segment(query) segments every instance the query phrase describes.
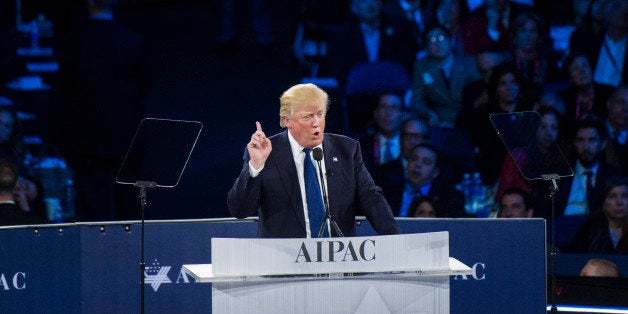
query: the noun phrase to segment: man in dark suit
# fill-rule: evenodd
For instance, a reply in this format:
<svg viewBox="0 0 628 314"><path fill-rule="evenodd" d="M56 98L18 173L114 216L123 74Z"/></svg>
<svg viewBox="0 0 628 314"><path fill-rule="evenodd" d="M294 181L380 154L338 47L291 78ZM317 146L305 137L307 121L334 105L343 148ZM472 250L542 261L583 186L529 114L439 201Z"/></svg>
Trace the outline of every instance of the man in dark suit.
<svg viewBox="0 0 628 314"><path fill-rule="evenodd" d="M400 153L398 158L385 163L378 167L373 171L373 176L377 185L382 186L402 186L405 179L405 173L412 150L418 144L430 142L430 128L427 122L423 119L411 116L402 123L401 127L399 143ZM385 195L388 192L384 191Z"/></svg>
<svg viewBox="0 0 628 314"><path fill-rule="evenodd" d="M318 178L314 178L318 195L310 194L307 184L308 167L318 168L306 149L322 148L324 153L320 170L327 175L321 187L327 191L330 215L345 236L355 236L355 213L359 210L365 215L378 234L397 234L401 232L383 195L380 188L375 185L363 162L358 142L344 136L324 133L326 115L329 99L327 93L313 84L298 84L285 91L280 100L280 125L288 130L267 138L258 121L256 131L252 136L244 155L244 164L241 172L228 194L227 204L231 215L240 218L259 214L258 237L315 237L320 226L315 223L316 208L312 203L314 198L321 198Z"/></svg>
<svg viewBox="0 0 628 314"><path fill-rule="evenodd" d="M628 176L628 84L622 84L614 91L606 104L608 115L606 121L606 125L608 129L610 137L605 152L605 159L608 163L613 165L622 169L622 175Z"/></svg>
<svg viewBox="0 0 628 314"><path fill-rule="evenodd" d="M604 161L602 157L602 151L606 148L608 137L608 132L602 120L593 116L586 116L575 122L575 135L573 139L573 146L576 157L573 164L574 176L562 179L558 181L559 192L556 196L556 216L567 215L588 215L598 211L602 203L602 193L606 180L611 176L619 174L620 170ZM545 213L551 213L547 209Z"/></svg>
<svg viewBox="0 0 628 314"><path fill-rule="evenodd" d="M434 147L429 144L422 143L415 146L411 151L406 170L405 181L401 184L383 185L384 192L386 197L389 201L395 215L401 217L407 217L413 215L409 207L413 199L419 197L428 197L433 203L437 217L465 217L463 196L461 192L455 189L454 183L441 173L441 164L438 153Z"/></svg>
<svg viewBox="0 0 628 314"><path fill-rule="evenodd" d="M426 32L427 48L428 55L415 62L413 73L412 95L410 101L410 111L419 116L426 117L432 126L453 127L462 102L462 94L464 86L480 77L475 59L470 56L455 54L452 48L453 41L447 31L440 26L435 26Z"/></svg>
<svg viewBox="0 0 628 314"><path fill-rule="evenodd" d="M403 65L409 74L415 59L416 50L412 44L415 40L410 26L406 21L393 18L382 12L382 0L352 0L350 8L352 14L348 17L346 22L340 25L338 29L331 34L327 59L328 67L336 79L343 84L350 70L354 66L362 63L380 61L393 61Z"/></svg>
<svg viewBox="0 0 628 314"><path fill-rule="evenodd" d="M570 42L569 51L576 52L581 52L585 54L594 70L594 80L599 83L611 85L617 87L620 83L628 81L628 49L626 42L628 39L628 19L625 18L628 13L628 3L624 0L613 0L604 3L602 9L603 14L607 19L605 31L601 34L597 34L592 32L585 32L571 37Z"/></svg>
<svg viewBox="0 0 628 314"><path fill-rule="evenodd" d="M373 110L373 115L374 129L366 131L366 134L359 139L363 154L363 159L368 170L372 172L378 167L385 163L393 160L399 157L400 151L400 128L405 116L403 97L399 94L392 92L388 92L380 95L376 106Z"/></svg>

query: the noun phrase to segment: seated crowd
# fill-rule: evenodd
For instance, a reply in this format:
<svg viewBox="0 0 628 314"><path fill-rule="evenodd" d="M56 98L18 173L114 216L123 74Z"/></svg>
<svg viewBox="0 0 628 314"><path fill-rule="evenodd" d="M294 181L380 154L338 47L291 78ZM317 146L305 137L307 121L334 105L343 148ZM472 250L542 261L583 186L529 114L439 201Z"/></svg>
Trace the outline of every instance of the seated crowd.
<svg viewBox="0 0 628 314"><path fill-rule="evenodd" d="M347 21L336 26L342 31L330 35L327 59L321 62L321 69L329 68L328 74L338 79L341 90L351 68L364 63L395 62L405 67L412 82L410 89L397 89L389 82L381 82L381 88L370 91L362 99L362 110L370 112L357 128L354 120L346 132L360 138L365 162L389 202L395 215L401 217L475 217L475 212L465 211L465 197L460 185L465 173L479 173L485 194L483 213L489 212L488 216L504 218L542 217L549 219L578 215L571 244L559 249L576 252L615 253L628 254L623 230L628 226L628 82L628 47L628 2L619 0L588 1L586 9L570 1L558 1L574 13L569 20L552 17L553 4L492 0L470 10L466 1L367 0L350 2ZM491 115L536 111L539 120L517 131L529 141L519 147L508 147L490 119ZM553 169L561 176L555 180L542 180L541 175ZM557 36L558 29L571 30L571 37ZM550 198L554 182L559 191ZM565 42L561 50L553 40ZM414 62L408 62L407 55L415 55Z"/></svg>
<svg viewBox="0 0 628 314"><path fill-rule="evenodd" d="M346 3L345 14L334 14L344 17L324 25L323 17L313 20L305 7L303 26L318 23L316 37L327 42L324 58L316 60L316 75L334 77L343 91L350 70L359 65L384 61L399 64L411 80L410 88L396 88L392 82L385 82L359 99L364 105L350 108L369 112L359 116L368 118L353 124L355 130L345 129L347 135L359 137L366 165L398 217L473 217L474 213L465 209L466 196L460 184L466 174L478 173L484 195L482 213L499 218L521 218L538 217L553 219L568 216L582 217L569 247L561 249L576 252L614 253L628 254L626 231L628 224L628 77L628 2L624 0L554 1L527 1L485 0L473 8L468 5L479 1L445 0L348 0L333 2L334 9ZM28 158L19 139L12 138L18 122L13 112L0 110L0 156L15 164L20 178L14 191L14 201L23 212L43 212L35 193L27 198L24 188L29 181ZM528 142L508 151L489 116L517 112L537 112L539 118L532 128L519 131L528 137ZM538 163L549 169L560 167L562 154L572 173L555 180L530 180L530 173L541 178L544 173L521 171ZM559 187L555 197L550 197L554 182ZM296 56L304 53L294 46ZM307 29L300 34L307 36Z"/></svg>

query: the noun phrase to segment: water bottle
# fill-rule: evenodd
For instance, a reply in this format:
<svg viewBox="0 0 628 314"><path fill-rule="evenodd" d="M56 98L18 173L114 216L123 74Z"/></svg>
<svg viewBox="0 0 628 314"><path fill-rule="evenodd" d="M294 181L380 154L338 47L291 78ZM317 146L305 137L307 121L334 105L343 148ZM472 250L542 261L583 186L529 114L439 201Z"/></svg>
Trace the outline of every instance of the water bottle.
<svg viewBox="0 0 628 314"><path fill-rule="evenodd" d="M478 217L484 217L486 216L484 203L484 198L485 194L484 191L484 187L479 172L475 172L471 181L470 195L471 201L471 205L473 213Z"/></svg>
<svg viewBox="0 0 628 314"><path fill-rule="evenodd" d="M33 20L30 24L30 45L32 49L36 49L39 48L40 40L40 33L39 24L37 20Z"/></svg>
<svg viewBox="0 0 628 314"><path fill-rule="evenodd" d="M464 202L465 212L470 215L474 215L475 213L472 205L473 205L471 194L471 177L469 173L464 173L462 182L460 184L460 191L463 193L464 197Z"/></svg>
<svg viewBox="0 0 628 314"><path fill-rule="evenodd" d="M64 200L63 205L64 203L64 215L66 219L69 218L73 218L75 215L75 196L74 183L72 178L68 178L66 182Z"/></svg>

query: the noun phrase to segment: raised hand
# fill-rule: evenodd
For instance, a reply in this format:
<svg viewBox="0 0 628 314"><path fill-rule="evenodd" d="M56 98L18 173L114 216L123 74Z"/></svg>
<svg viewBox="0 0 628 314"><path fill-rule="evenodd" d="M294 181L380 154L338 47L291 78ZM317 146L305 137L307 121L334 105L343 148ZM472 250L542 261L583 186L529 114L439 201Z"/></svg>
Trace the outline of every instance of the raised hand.
<svg viewBox="0 0 628 314"><path fill-rule="evenodd" d="M256 121L256 131L251 137L251 141L247 144L247 148L250 158L251 165L256 169L260 169L265 163L269 155L272 150L272 146L271 142L265 135L263 131L260 123Z"/></svg>

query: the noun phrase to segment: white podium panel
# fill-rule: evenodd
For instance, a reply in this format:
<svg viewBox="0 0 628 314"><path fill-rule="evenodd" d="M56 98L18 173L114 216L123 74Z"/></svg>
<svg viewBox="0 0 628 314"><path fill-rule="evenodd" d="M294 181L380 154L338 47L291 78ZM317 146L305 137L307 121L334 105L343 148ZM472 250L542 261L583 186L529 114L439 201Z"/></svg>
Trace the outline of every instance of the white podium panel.
<svg viewBox="0 0 628 314"><path fill-rule="evenodd" d="M313 239L234 239L212 238L212 264L183 265L183 269L198 281L212 283L212 313L431 313L449 313L449 275L467 275L473 273L469 267L449 256L449 232L428 233L401 235Z"/></svg>
<svg viewBox="0 0 628 314"><path fill-rule="evenodd" d="M363 278L353 277L338 279L329 279L314 280L289 278L252 282L216 282L212 284L212 313L318 313L371 313L375 314L392 313L449 313L449 278L445 276L406 276L402 278L376 278L369 275Z"/></svg>
<svg viewBox="0 0 628 314"><path fill-rule="evenodd" d="M235 276L284 275L293 274L362 273L366 272L434 270L448 270L449 244L448 232L434 232L417 234L362 237L324 238L256 239L212 238L212 261L214 275Z"/></svg>

